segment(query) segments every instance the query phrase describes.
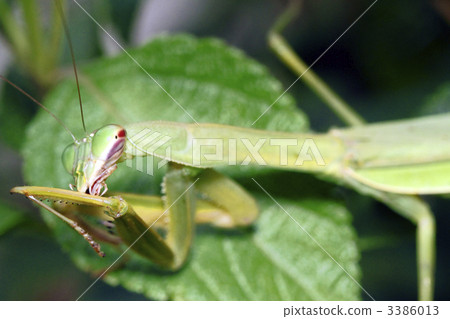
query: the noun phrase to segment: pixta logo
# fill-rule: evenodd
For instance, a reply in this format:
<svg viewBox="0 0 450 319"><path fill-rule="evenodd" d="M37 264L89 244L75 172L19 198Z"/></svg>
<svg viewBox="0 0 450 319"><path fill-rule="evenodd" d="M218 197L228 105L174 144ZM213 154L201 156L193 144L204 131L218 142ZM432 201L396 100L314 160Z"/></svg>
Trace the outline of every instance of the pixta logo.
<svg viewBox="0 0 450 319"><path fill-rule="evenodd" d="M128 142L126 148L127 157L126 162L126 166L145 173L149 175L153 175L155 170L161 169L163 167L168 164L169 160L171 157L171 148L169 142L172 138L147 128L128 138ZM155 154L163 154L158 157L152 156Z"/></svg>

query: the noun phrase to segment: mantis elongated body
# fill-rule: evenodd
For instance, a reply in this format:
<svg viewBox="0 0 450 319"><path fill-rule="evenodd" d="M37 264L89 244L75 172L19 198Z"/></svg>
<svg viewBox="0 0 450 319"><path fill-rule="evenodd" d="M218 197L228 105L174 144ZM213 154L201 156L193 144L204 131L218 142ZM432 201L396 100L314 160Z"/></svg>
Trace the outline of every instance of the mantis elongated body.
<svg viewBox="0 0 450 319"><path fill-rule="evenodd" d="M257 206L250 196L232 180L212 170L212 168L229 165L266 165L270 167L311 172L327 180L338 181L359 191L377 196L390 196L389 193L406 194L450 193L450 183L445 177L450 166L450 151L446 135L434 140L440 147L428 144L427 134L435 127L444 129L450 121L450 115L425 117L420 119L371 125L349 129L335 129L326 134L301 134L263 131L215 124L188 124L165 122L147 122L128 125L126 130L119 126L107 126L92 134L91 158L94 154L109 154L102 161L107 163L112 160L103 171L88 175L86 169L97 165L76 164L82 160L74 158L75 151L69 146L62 159L70 159L65 166L72 169L78 192L36 187L17 187L11 191L23 194L38 203L37 199L48 199L103 208L114 222L121 239L133 249L162 267L175 270L182 266L187 258L193 236L195 220L213 224L219 227L249 226L257 216ZM149 155L163 158L171 163L164 185L168 215L168 236L166 241L155 231L148 227L158 220L145 210L134 212L132 196L128 201L120 197L101 197L107 176L116 168L116 163L130 158ZM170 136L173 141L150 151L146 149L147 139L134 139L141 131L156 132L161 136ZM425 157L402 157L402 148L408 148L413 146L440 159L437 163ZM375 132L408 132L409 144L386 140ZM419 239L428 251L433 234L433 224L425 223L419 231ZM426 281L432 281L432 256L422 256L423 275ZM88 240L96 251L101 255L98 245L72 222L67 222ZM196 208L196 197L194 189L208 199ZM384 152L386 159L375 156L376 152ZM94 151L99 145L106 148L102 152ZM152 199L143 197L143 201L150 203ZM52 208L40 205L56 214ZM418 206L426 212L427 206ZM94 184L86 184L90 179ZM406 211L412 208L406 205Z"/></svg>
<svg viewBox="0 0 450 319"><path fill-rule="evenodd" d="M188 166L208 168L239 163L252 164L245 159L249 158L255 164L284 169L316 172L335 179L353 179L369 187L388 192L406 194L441 194L450 192L450 182L447 177L450 172L449 154L450 148L447 135L437 136L432 133L432 128L444 131L450 122L450 115L423 117L413 120L383 123L348 129L335 129L326 134L301 134L263 131L212 124L186 124L162 122L145 122L130 126L127 131L133 136L144 130L154 131L175 138L174 142L156 149L150 155L141 145L145 145L145 141L134 142L132 137L125 152L129 156L133 154L133 145L136 149L134 156L153 155ZM414 148L417 154L429 154L429 157L406 155L405 149ZM207 152L221 152L222 158L207 159ZM261 162L250 153L253 147L261 157ZM424 183L421 177L429 173L431 178ZM172 157L164 157L170 145ZM376 157L378 153L386 154L383 158ZM201 148L206 146L213 147L209 151ZM310 160L301 159L302 154ZM434 138L433 144L429 143L430 138ZM394 134L399 139L391 139Z"/></svg>
<svg viewBox="0 0 450 319"><path fill-rule="evenodd" d="M324 179L345 185L382 201L418 225L419 290L421 299L432 299L434 262L434 222L427 205L414 195L421 194L441 194L450 192L450 165L448 135L435 136L433 130L444 132L450 121L450 115L389 123L383 123L344 129L335 129L325 134L280 132L206 123L190 124L158 121L106 126L76 141L65 150L63 157L64 168L74 177L73 190L29 186L12 188L11 192L23 194L67 223L85 238L99 255L103 255L97 241L113 243L122 242L163 269L179 270L187 260L194 235L196 223L206 223L225 228L251 225L259 215L256 201L240 186L230 178L214 170L225 166L249 165L312 173ZM170 162L163 184L163 198L128 194L107 194L106 178L117 168L116 164L138 157L155 156ZM116 234L112 236L74 216L74 204L82 205L81 212L115 224ZM155 148L148 138L142 138L141 132L168 137L167 141ZM45 199L56 201L53 208L39 200ZM416 149L414 156L404 150ZM432 136L434 145L427 143ZM390 136L397 136L399 140L392 140Z"/></svg>

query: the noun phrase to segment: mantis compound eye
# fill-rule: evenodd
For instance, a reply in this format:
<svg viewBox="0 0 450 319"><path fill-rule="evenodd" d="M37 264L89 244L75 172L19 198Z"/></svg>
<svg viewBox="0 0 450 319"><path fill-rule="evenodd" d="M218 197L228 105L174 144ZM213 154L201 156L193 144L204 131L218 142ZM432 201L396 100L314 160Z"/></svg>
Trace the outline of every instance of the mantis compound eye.
<svg viewBox="0 0 450 319"><path fill-rule="evenodd" d="M126 130L122 126L116 125L107 125L94 132L92 140L92 154L95 159L101 160L107 163L111 164L115 162L119 159L123 152L126 140Z"/></svg>
<svg viewBox="0 0 450 319"><path fill-rule="evenodd" d="M76 146L73 142L72 144L68 145L63 152L62 157L63 166L69 174L72 174L75 158L75 150Z"/></svg>

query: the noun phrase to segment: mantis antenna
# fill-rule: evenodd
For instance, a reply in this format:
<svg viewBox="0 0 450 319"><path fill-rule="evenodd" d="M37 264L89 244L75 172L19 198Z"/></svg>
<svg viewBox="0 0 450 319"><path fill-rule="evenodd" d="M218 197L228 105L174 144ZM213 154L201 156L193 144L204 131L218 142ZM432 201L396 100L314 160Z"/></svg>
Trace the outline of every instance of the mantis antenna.
<svg viewBox="0 0 450 319"><path fill-rule="evenodd" d="M85 133L87 132L86 130L82 105L81 95L80 90L78 77L75 59L71 40L67 25L60 1L55 0L55 4L59 11L68 41L70 51L72 60L73 67L75 75L77 87L80 106L81 116L83 127ZM74 142L78 142L74 135L62 121L54 114L47 108L33 97L18 86L0 74L0 79L6 82L12 86L31 100L38 105L48 113L69 133L74 141Z"/></svg>
<svg viewBox="0 0 450 319"><path fill-rule="evenodd" d="M42 104L18 86L6 78L4 76L0 75L0 79L1 79L9 84L26 96L31 100L38 105L53 117L66 131L70 134L74 141L75 142L77 142L77 140L73 134L63 122L54 114Z"/></svg>
<svg viewBox="0 0 450 319"><path fill-rule="evenodd" d="M73 68L75 76L80 106L81 118L84 131L87 134L84 117L81 95L78 76L77 71L76 63L71 39L67 24L62 6L60 1L59 0L55 0L55 4L60 14L64 29L67 39L71 56Z"/></svg>

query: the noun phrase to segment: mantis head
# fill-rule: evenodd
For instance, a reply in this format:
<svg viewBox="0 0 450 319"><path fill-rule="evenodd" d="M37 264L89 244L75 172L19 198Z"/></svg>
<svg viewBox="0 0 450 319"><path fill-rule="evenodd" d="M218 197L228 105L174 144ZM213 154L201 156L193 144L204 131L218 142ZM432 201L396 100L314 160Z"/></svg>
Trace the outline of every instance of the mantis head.
<svg viewBox="0 0 450 319"><path fill-rule="evenodd" d="M74 185L70 185L72 189L74 186L78 192L101 196L107 191L106 180L117 167L117 162L121 157L124 150L126 139L126 131L122 126L116 125L106 125L90 134L80 141L77 141L67 146L63 153L62 158L63 164L66 170L74 176Z"/></svg>

